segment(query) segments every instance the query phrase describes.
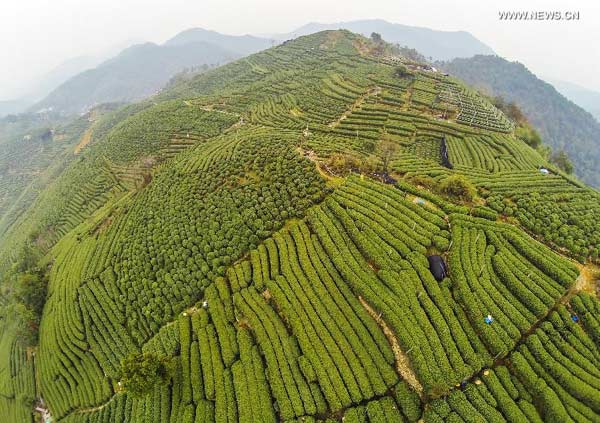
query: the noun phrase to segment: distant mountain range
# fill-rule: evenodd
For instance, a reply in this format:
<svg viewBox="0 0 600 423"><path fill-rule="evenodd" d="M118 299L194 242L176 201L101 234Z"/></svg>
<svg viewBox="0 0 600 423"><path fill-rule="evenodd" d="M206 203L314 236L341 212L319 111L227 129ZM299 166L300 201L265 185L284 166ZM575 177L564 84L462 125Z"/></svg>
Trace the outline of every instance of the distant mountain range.
<svg viewBox="0 0 600 423"><path fill-rule="evenodd" d="M0 118L9 114L16 114L24 111L36 102L41 100L57 87L72 77L88 69L94 68L102 60L88 56L81 56L67 60L44 75L34 82L25 95L15 99L10 100L0 101Z"/></svg>
<svg viewBox="0 0 600 423"><path fill-rule="evenodd" d="M557 90L567 98L591 113L600 123L600 92L591 90L569 82L551 79L547 79Z"/></svg>
<svg viewBox="0 0 600 423"><path fill-rule="evenodd" d="M237 58L236 54L211 44L198 42L173 46L161 46L151 43L141 44L130 47L114 58L104 62L97 67L74 76L54 90L43 100L31 107L32 111L51 108L64 114L83 113L98 104L112 102L129 102L142 99L156 92L167 83L172 76L186 68L206 64L221 64Z"/></svg>
<svg viewBox="0 0 600 423"><path fill-rule="evenodd" d="M425 28L392 23L378 19L362 20L326 24L320 23L310 23L292 32L284 34L273 34L272 37L282 40L289 39L318 32L325 30L344 29L367 36L374 32L379 33L385 41L416 49L426 57L435 60L449 60L460 57L469 57L479 54L495 54L492 49L469 33L464 31L442 31Z"/></svg>
<svg viewBox="0 0 600 423"><path fill-rule="evenodd" d="M589 184L600 187L600 124L590 113L568 99L548 83L540 79L532 73L521 63L508 61L498 56L478 55L468 59L460 58L440 65L451 74L491 95L499 95L509 101L515 102L523 111L532 124L539 129L544 142L556 150L565 150L575 164L577 176Z"/></svg>
<svg viewBox="0 0 600 423"><path fill-rule="evenodd" d="M101 58L89 56L81 56L67 60L46 74L33 89L29 97L36 101L40 100L46 96L57 87L72 77L82 72L95 67L103 60Z"/></svg>
<svg viewBox="0 0 600 423"><path fill-rule="evenodd" d="M204 65L210 66L222 64L272 46L272 40L249 36L231 36L201 29L190 29L179 34L161 45L150 43L138 44L128 48L115 57L102 63L97 67L78 74L69 79L49 94L46 98L32 106L30 110L52 109L66 114L81 113L100 103L117 102L129 102L142 99L158 91L175 75L183 70Z"/></svg>
<svg viewBox="0 0 600 423"><path fill-rule="evenodd" d="M196 42L203 42L213 44L238 55L243 56L251 54L273 46L277 42L273 39L257 37L251 35L237 36L225 35L220 33L199 28L193 28L181 32L174 37L164 43L165 46L179 46Z"/></svg>

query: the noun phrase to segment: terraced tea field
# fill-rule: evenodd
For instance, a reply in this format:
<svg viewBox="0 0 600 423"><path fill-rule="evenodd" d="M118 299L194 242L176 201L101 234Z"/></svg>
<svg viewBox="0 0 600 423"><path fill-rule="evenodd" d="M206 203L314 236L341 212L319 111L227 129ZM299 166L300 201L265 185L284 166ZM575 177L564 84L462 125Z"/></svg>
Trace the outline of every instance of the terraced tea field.
<svg viewBox="0 0 600 423"><path fill-rule="evenodd" d="M600 194L554 168L514 133L514 124L481 95L452 78L423 68L392 49L345 31L331 31L300 38L180 82L145 103L120 109L94 123L90 141L2 240L0 270L4 282L18 277L11 265L23 250L36 252L36 264L48 278L48 291L39 329L39 345L25 347L18 339L18 320L5 311L0 319L0 407L11 422L32 422L35 405L45 410L58 423L132 422L539 422L600 421L600 306L594 292L582 292L581 268L592 285L600 247ZM124 359L141 353L160 358L165 374L143 395L137 395L126 382ZM458 178L473 186L473 196L461 199L439 188ZM447 265L445 277L436 278L427 260L435 255ZM2 310L11 310L7 288L0 297Z"/></svg>

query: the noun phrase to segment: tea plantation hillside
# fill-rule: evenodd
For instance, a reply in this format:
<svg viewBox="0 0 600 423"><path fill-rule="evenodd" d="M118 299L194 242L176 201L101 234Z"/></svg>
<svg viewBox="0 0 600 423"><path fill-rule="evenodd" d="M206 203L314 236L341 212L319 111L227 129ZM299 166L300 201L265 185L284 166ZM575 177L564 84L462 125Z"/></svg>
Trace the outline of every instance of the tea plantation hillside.
<svg viewBox="0 0 600 423"><path fill-rule="evenodd" d="M0 237L0 408L8 422L31 422L46 418L65 423L136 422L589 422L600 421L600 308L597 296L600 237L600 194L550 165L515 132L515 124L479 94L457 80L400 56L392 46L344 31L327 31L300 38L180 82L149 100L103 115L89 127L77 154ZM428 257L439 256L448 267L439 282L430 269ZM37 283L48 291L40 298L27 289Z"/></svg>
<svg viewBox="0 0 600 423"><path fill-rule="evenodd" d="M54 114L23 114L19 116L13 116L0 120L0 234L4 234L45 188L64 168L75 156L87 138L86 133L90 133L90 127L104 114L113 110L115 105L103 105L84 115L72 120L61 118Z"/></svg>

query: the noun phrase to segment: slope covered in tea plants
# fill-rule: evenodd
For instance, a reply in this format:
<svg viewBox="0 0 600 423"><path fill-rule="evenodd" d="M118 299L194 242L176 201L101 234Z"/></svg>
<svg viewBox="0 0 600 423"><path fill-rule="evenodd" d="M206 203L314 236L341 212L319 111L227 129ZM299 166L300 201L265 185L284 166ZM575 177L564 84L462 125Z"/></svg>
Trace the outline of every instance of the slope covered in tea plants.
<svg viewBox="0 0 600 423"><path fill-rule="evenodd" d="M392 47L343 31L328 31L301 38L181 82L151 100L107 114L93 126L89 144L2 238L3 315L0 324L0 404L14 422L31 421L35 404L60 422L296 422L327 421L363 422L514 421L596 421L600 415L598 303L594 295L580 293L582 266L589 275L598 257L599 194L554 168L514 133L514 124L488 101L458 81L398 55ZM33 273L45 277L48 291L40 320L24 320L18 284ZM135 361L157 356L164 371L141 395L127 377L132 356ZM430 270L427 257L440 255L448 265L447 277L438 282ZM22 343L24 323L39 323L38 342Z"/></svg>

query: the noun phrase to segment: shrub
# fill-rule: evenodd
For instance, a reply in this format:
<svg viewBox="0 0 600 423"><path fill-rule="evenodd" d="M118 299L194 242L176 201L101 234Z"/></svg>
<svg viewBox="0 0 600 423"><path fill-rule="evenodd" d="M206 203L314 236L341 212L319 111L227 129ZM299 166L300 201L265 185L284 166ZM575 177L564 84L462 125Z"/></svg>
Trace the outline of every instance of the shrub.
<svg viewBox="0 0 600 423"><path fill-rule="evenodd" d="M431 188L435 186L436 182L432 177L425 175L416 174L407 178L407 180L413 184L418 186L422 186L426 188Z"/></svg>
<svg viewBox="0 0 600 423"><path fill-rule="evenodd" d="M150 393L157 384L166 380L168 374L166 366L166 358L153 353L131 353L121 361L121 382L125 390L131 393L133 396L140 397Z"/></svg>
<svg viewBox="0 0 600 423"><path fill-rule="evenodd" d="M459 175L454 175L443 179L439 186L439 191L448 196L464 202L469 202L473 200L476 194L476 190L472 183L463 176Z"/></svg>

